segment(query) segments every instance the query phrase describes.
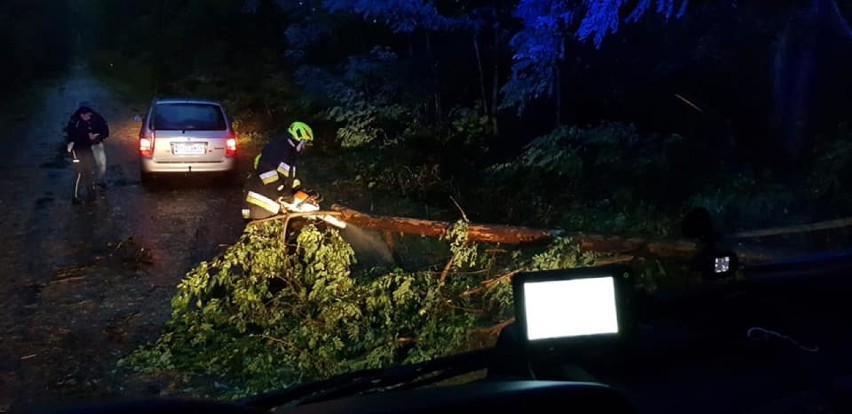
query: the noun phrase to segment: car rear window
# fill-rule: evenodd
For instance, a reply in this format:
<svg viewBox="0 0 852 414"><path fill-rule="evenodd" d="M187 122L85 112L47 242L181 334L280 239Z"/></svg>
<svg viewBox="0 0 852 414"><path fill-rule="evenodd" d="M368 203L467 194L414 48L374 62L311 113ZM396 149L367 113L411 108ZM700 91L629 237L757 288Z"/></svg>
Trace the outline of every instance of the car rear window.
<svg viewBox="0 0 852 414"><path fill-rule="evenodd" d="M199 103L170 103L168 104L157 104L154 109L152 120L152 129L157 130L194 130L209 131L213 130L220 131L226 129L226 123L222 112L219 105Z"/></svg>

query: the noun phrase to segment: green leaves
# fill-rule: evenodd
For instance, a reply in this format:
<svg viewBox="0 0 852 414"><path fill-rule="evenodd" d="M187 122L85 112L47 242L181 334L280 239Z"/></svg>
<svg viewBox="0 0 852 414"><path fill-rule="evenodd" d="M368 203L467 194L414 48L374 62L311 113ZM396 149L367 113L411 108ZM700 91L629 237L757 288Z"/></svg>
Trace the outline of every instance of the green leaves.
<svg viewBox="0 0 852 414"><path fill-rule="evenodd" d="M487 290L471 294L470 289L495 273L518 269L548 269L560 266L570 267L591 264L594 257L583 253L569 240L559 240L549 249L525 262L518 253L511 255L510 269L494 268L494 259L483 253L483 247L467 241L468 222L459 221L446 234L454 264L445 282L430 270L408 272L400 269L354 278L350 267L355 263L354 252L335 229L305 225L285 241L281 236L283 224L276 221L249 226L238 242L210 262L202 262L184 277L172 301L172 317L159 340L132 353L120 365L148 373L166 370L202 375L229 384L227 390L214 390L224 397L235 397L356 370L418 362L468 349L474 345L470 337L477 327L490 326L511 315L510 277L487 283ZM465 270L485 276L472 277Z"/></svg>
<svg viewBox="0 0 852 414"><path fill-rule="evenodd" d="M450 242L450 249L452 256L452 267L460 269L468 269L481 267L487 262L487 257L480 254L480 249L479 245L468 242L468 222L464 220L459 220L452 226L447 231L443 238Z"/></svg>
<svg viewBox="0 0 852 414"><path fill-rule="evenodd" d="M531 270L550 270L568 268L586 267L594 264L595 258L593 252L585 252L581 251L580 246L576 244L569 238L558 238L551 244L547 250L533 257L531 265Z"/></svg>

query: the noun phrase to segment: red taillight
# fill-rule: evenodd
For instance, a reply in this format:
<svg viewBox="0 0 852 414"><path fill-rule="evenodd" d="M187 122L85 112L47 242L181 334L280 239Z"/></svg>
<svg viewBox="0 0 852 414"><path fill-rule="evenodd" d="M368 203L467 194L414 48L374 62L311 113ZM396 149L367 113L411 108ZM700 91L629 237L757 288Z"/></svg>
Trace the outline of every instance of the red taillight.
<svg viewBox="0 0 852 414"><path fill-rule="evenodd" d="M231 157L236 156L237 148L237 141L236 136L232 136L226 140L226 156Z"/></svg>
<svg viewBox="0 0 852 414"><path fill-rule="evenodd" d="M151 139L140 137L139 144L139 152L141 156L146 157L152 157L153 153L154 145L154 139L152 135Z"/></svg>

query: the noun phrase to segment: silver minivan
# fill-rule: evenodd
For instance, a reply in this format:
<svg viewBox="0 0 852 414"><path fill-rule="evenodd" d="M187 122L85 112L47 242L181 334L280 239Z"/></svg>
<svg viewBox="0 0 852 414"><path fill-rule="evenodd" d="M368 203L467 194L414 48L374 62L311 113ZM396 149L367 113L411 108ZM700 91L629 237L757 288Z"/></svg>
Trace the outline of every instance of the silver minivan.
<svg viewBox="0 0 852 414"><path fill-rule="evenodd" d="M208 172L230 173L236 171L237 138L221 104L212 100L171 98L154 100L144 118L139 137L140 174L143 181L147 181L153 174Z"/></svg>

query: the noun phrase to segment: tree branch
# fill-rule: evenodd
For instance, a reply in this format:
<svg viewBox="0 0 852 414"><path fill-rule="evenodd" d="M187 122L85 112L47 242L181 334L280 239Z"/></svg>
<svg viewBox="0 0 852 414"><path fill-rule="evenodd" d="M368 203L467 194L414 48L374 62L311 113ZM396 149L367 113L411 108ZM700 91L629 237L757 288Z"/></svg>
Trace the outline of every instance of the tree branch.
<svg viewBox="0 0 852 414"><path fill-rule="evenodd" d="M448 261L443 270L441 273L440 279L439 279L441 283L444 283L453 265L454 261L454 257L451 257Z"/></svg>
<svg viewBox="0 0 852 414"><path fill-rule="evenodd" d="M465 212L461 207L457 201L451 196L450 197L449 197L451 200L453 202L460 212L464 221L467 222L469 222L469 220Z"/></svg>
<svg viewBox="0 0 852 414"><path fill-rule="evenodd" d="M481 282L479 287L473 288L466 291L460 294L465 297L474 295L479 294L486 290L491 288L496 285L506 280L509 280L517 274L521 272L521 270L516 270L495 278L489 279Z"/></svg>
<svg viewBox="0 0 852 414"><path fill-rule="evenodd" d="M489 327L481 328L476 329L475 331L491 336L495 336L499 334L504 328L511 324L515 322L516 318L512 316L512 318Z"/></svg>

